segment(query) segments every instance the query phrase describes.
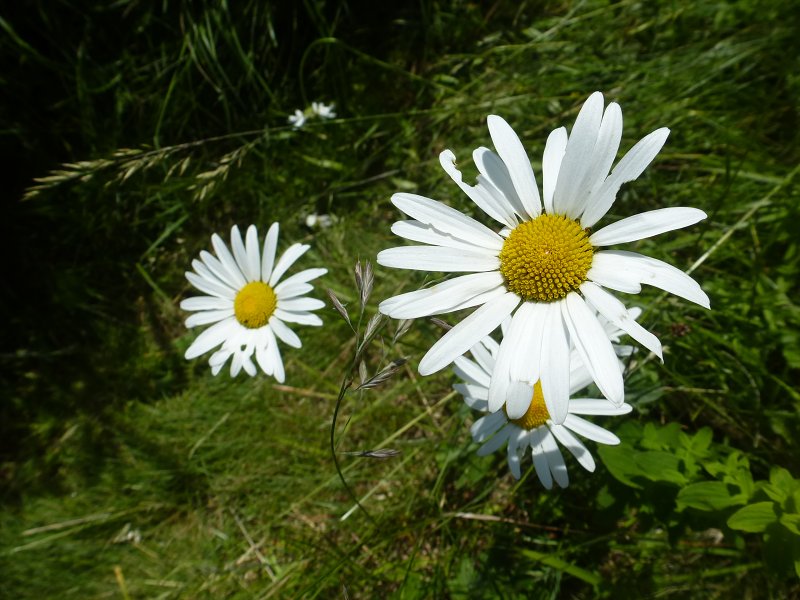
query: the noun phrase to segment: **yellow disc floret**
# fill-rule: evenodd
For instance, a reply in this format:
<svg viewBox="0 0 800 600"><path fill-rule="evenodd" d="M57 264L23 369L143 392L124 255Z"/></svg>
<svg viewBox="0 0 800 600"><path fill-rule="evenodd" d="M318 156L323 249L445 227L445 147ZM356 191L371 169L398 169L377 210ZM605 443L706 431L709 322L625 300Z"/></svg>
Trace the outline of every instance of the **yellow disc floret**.
<svg viewBox="0 0 800 600"><path fill-rule="evenodd" d="M593 250L587 231L576 221L560 215L543 214L537 218L522 223L516 227L505 241L500 254L500 271L506 280L507 288L518 295L524 300L546 302L558 300L575 290L586 280L586 275L592 264Z"/></svg>
<svg viewBox="0 0 800 600"><path fill-rule="evenodd" d="M517 419L510 419L511 422L524 429L531 430L546 423L550 416L545 403L540 381L536 381L531 402L525 414L521 417Z"/></svg>
<svg viewBox="0 0 800 600"><path fill-rule="evenodd" d="M259 328L267 324L268 320L275 310L277 303L276 295L270 286L259 280L246 284L237 294L234 301L234 310L236 318L243 326L253 329Z"/></svg>

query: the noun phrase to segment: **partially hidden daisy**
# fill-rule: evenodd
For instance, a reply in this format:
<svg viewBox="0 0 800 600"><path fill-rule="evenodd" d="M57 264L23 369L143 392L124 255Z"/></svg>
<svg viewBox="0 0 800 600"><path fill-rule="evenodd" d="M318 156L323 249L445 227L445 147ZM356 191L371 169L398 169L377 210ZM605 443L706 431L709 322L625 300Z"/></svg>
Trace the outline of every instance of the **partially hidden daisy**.
<svg viewBox="0 0 800 600"><path fill-rule="evenodd" d="M221 237L214 233L211 239L216 256L207 251L201 251L199 260L192 261L193 272L187 272L186 277L193 286L207 295L188 298L181 302L181 309L196 312L187 318L186 326L190 328L210 324L214 324L201 333L186 351L185 358L192 359L221 346L209 359L213 375L218 374L226 362L231 359L230 374L235 377L242 369L253 377L257 371L252 356L263 372L282 383L286 377L277 339L294 348L302 347L300 339L285 323L321 326L322 320L311 312L325 306L323 301L305 296L314 288L309 282L327 272L325 268L306 269L282 280L287 271L311 246L294 243L275 262L279 228L278 223L272 223L261 250L256 226L248 227L244 242L237 226L231 229L231 252Z"/></svg>
<svg viewBox="0 0 800 600"><path fill-rule="evenodd" d="M499 351L496 371L510 376L493 378L487 407L492 413L504 406L510 419L521 418L529 408L531 398L507 397L506 382L527 377L540 382L551 420L562 424L568 415L570 349L573 345L603 395L617 405L624 403L623 383L612 346L596 316L595 310L661 358L661 342L635 321L623 303L607 290L638 294L644 282L708 308L709 298L692 278L667 263L633 252L600 248L637 240L694 224L707 216L702 210L685 207L665 208L634 215L592 232L591 228L609 211L622 184L636 179L662 148L670 131L663 127L642 138L611 170L622 136L622 117L619 105L612 102L605 109L602 93L594 92L583 105L569 136L563 126L549 134L543 154L543 191L540 195L531 164L518 136L500 116L489 115L488 128L497 153L481 146L472 153L479 173L475 187L464 182L451 150L440 153L441 166L477 206L503 227L498 232L440 202L414 194L398 193L391 198L394 205L412 219L393 224L393 233L424 245L391 248L378 253L378 264L389 267L463 274L434 286L386 299L379 309L393 318L415 318L479 307L436 342L418 364L422 375L441 370L496 328L508 315L514 315Z"/></svg>
<svg viewBox="0 0 800 600"><path fill-rule="evenodd" d="M474 360L461 356L455 360L454 371L465 382L454 385L454 389L461 394L469 407L486 414L477 420L471 427L472 440L482 444L476 454L484 456L506 446L508 467L517 480L521 475L521 458L530 449L536 473L543 486L551 490L554 480L561 488L568 487L569 479L566 464L559 448L559 442L568 449L582 467L591 472L595 470L595 462L590 452L575 434L598 443L609 445L619 444L620 440L616 435L577 415L624 415L633 409L626 403L616 406L606 399L570 398L567 405L567 414L562 424L554 422L549 413L540 381L514 381L508 388L509 393L526 397L529 401L527 411L519 418L510 418L505 410L489 412L488 398L490 381L500 349L498 343L488 336L470 349ZM578 354L573 350L569 379L571 395L586 387L591 381L591 377L582 363ZM629 346L614 346L619 355L629 354L633 349ZM604 328L614 339L619 332L614 326L606 323Z"/></svg>

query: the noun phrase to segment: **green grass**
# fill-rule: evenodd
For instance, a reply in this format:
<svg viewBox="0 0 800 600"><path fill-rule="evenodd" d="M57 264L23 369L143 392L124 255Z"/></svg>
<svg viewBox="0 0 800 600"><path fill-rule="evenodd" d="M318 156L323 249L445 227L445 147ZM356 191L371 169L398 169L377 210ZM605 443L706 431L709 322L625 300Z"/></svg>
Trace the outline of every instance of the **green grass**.
<svg viewBox="0 0 800 600"><path fill-rule="evenodd" d="M774 466L800 475L796 446L800 400L800 248L798 244L798 14L791 2L539 2L482 4L428 0L380 12L365 3L244 4L236 9L209 2L192 7L119 2L105 7L71 3L2 17L3 150L11 177L2 239L13 253L0 297L6 317L0 363L5 396L0 403L0 561L4 593L8 598L389 597L501 598L790 597L800 592L791 558L800 538L784 525L750 532L729 528L728 520L745 502L707 507L689 501L693 485L715 482L734 495L754 482L748 502L765 502ZM301 265L329 267L315 295L331 287L356 317L358 303L352 267L398 242L388 229L399 216L388 200L396 190L425 194L482 218L438 166L438 152L451 147L471 178L471 149L490 143L484 116L501 113L519 133L537 170L548 131L572 123L583 100L595 89L621 104L625 118L622 151L659 126L673 130L663 152L639 180L624 187L607 221L664 206L697 206L710 216L697 226L629 246L692 272L712 299L709 312L651 288L628 300L645 308L644 322L665 344L665 364L636 355L626 374L627 399L637 410L614 426L623 447L602 452L592 476L571 461L569 489L545 492L530 469L516 483L501 456L477 458L467 430L474 417L451 391L452 374L419 377L415 365L442 330L420 319L394 344L397 323L386 322L365 355L370 375L401 355L410 361L384 386L344 396L335 435L343 474L368 515L357 507L337 475L327 442L337 393L356 349L353 334L333 308L323 309L324 329L298 328L305 347L286 352L287 385L263 377L212 377L205 362L182 360L194 334L186 332L178 302L191 291L182 274L215 231L225 234L233 224L281 222L281 249L296 240L313 244ZM378 268L365 320L381 299L423 285L423 274ZM292 131L285 116L314 100L335 101L339 118ZM332 228L309 230L302 223L310 211L336 215ZM401 452L390 459L363 458L347 453L388 447ZM16 200L54 169L65 171L27 200ZM789 493L781 508L790 516L797 500Z"/></svg>

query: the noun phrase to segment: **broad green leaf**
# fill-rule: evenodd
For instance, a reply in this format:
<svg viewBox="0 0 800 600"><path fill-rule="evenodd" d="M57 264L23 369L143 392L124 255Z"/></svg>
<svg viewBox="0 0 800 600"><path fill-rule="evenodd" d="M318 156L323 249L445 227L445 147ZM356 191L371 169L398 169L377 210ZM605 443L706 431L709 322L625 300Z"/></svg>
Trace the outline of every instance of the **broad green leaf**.
<svg viewBox="0 0 800 600"><path fill-rule="evenodd" d="M774 467L770 472L769 484L764 484L763 489L766 494L773 500L781 504L800 486L800 481L795 480L787 470L781 467Z"/></svg>
<svg viewBox="0 0 800 600"><path fill-rule="evenodd" d="M732 529L749 532L763 532L770 524L778 521L778 517L774 503L770 501L751 504L740 509L729 518L727 522L728 526Z"/></svg>
<svg viewBox="0 0 800 600"><path fill-rule="evenodd" d="M606 467L613 477L622 483L630 487L642 489L641 485L633 481L633 478L643 477L644 474L631 457L636 452L627 445L613 446L607 446L603 445L598 447L598 454Z"/></svg>
<svg viewBox="0 0 800 600"><path fill-rule="evenodd" d="M780 519L780 523L790 531L796 535L800 535L800 514L783 514Z"/></svg>
<svg viewBox="0 0 800 600"><path fill-rule="evenodd" d="M651 451L649 452L644 452L634 455L634 459L637 465L641 470L644 476L653 481L664 481L682 485L687 483L686 477L679 471L680 461L676 456L667 452L657 451Z"/></svg>
<svg viewBox="0 0 800 600"><path fill-rule="evenodd" d="M688 507L706 511L722 510L729 507L746 503L741 493L732 491L730 486L722 482L701 482L688 485L679 491L677 498L677 510L681 511Z"/></svg>

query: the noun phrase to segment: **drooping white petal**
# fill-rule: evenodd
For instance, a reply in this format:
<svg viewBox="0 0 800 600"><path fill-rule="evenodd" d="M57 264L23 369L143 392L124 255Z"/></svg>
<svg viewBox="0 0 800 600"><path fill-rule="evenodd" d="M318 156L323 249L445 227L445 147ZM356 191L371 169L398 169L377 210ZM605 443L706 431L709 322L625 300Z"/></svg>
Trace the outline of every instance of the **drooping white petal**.
<svg viewBox="0 0 800 600"><path fill-rule="evenodd" d="M588 241L594 246L606 246L648 238L666 232L692 225L706 218L706 213L699 209L688 207L673 207L648 211L620 220L601 229L591 235Z"/></svg>
<svg viewBox="0 0 800 600"><path fill-rule="evenodd" d="M269 320L269 325L270 327L278 338L289 346L295 348L300 348L302 344L300 339L295 332L290 329L286 324L274 315L272 315Z"/></svg>
<svg viewBox="0 0 800 600"><path fill-rule="evenodd" d="M519 297L512 293L508 293L480 307L449 331L433 345L420 362L419 371L421 375L428 375L438 371L453 362L457 357L465 352L482 338L492 332L516 307L519 303Z"/></svg>
<svg viewBox="0 0 800 600"><path fill-rule="evenodd" d="M638 253L618 250L595 252L594 259L595 263L600 256L614 268L638 279L640 283L653 286L698 304L706 308L710 308L710 302L707 295L693 279L680 270L665 262Z"/></svg>
<svg viewBox="0 0 800 600"><path fill-rule="evenodd" d="M285 380L285 374L284 367L279 348L276 340L271 328L266 327L262 329L269 340L267 351L270 356L270 360L274 369L273 375L279 383L283 383Z"/></svg>
<svg viewBox="0 0 800 600"><path fill-rule="evenodd" d="M618 360L609 339L597 318L590 310L581 296L575 292L568 294L562 306L564 318L577 351L604 396L614 403L620 406L624 401L624 386L618 364Z"/></svg>
<svg viewBox="0 0 800 600"><path fill-rule="evenodd" d="M533 396L533 388L528 383L512 380L509 385L506 396L506 409L509 419L517 419L523 416L530 406Z"/></svg>
<svg viewBox="0 0 800 600"><path fill-rule="evenodd" d="M490 134L497 153L506 165L510 176L528 218L536 218L541 212L541 203L538 188L530 161L524 148L516 133L505 120L496 115L488 115L487 122Z"/></svg>
<svg viewBox="0 0 800 600"><path fill-rule="evenodd" d="M257 371L255 366L251 359L252 354L250 355L242 356L242 365L246 373L252 377L256 375Z"/></svg>
<svg viewBox="0 0 800 600"><path fill-rule="evenodd" d="M502 413L491 413L479 419L471 426L470 431L473 441L478 443L482 443L498 431L505 425L507 421Z"/></svg>
<svg viewBox="0 0 800 600"><path fill-rule="evenodd" d="M412 218L429 225L444 233L453 235L457 238L471 241L482 247L499 251L502 247L503 241L501 237L483 224L442 203L426 197L407 193L395 193L390 200L400 210Z"/></svg>
<svg viewBox="0 0 800 600"><path fill-rule="evenodd" d="M669 129L661 128L651 133L641 140L622 158L609 176L591 197L590 201L580 220L582 228L591 227L605 215L611 207L622 184L636 179L656 156L663 146L669 134Z"/></svg>
<svg viewBox="0 0 800 600"><path fill-rule="evenodd" d="M495 363L494 359L489 352L481 342L479 342L470 348L470 352L476 362L482 369L488 373L492 372Z"/></svg>
<svg viewBox="0 0 800 600"><path fill-rule="evenodd" d="M553 195L556 185L561 164L566 148L568 141L568 136L565 126L552 131L549 135L544 149L542 166L543 176L543 201L545 211L549 214L553 214Z"/></svg>
<svg viewBox="0 0 800 600"><path fill-rule="evenodd" d="M580 417L570 414L565 421L563 425L574 432L586 438L596 442L608 445L617 445L621 442L618 437L609 431L590 422Z"/></svg>
<svg viewBox="0 0 800 600"><path fill-rule="evenodd" d="M497 256L477 252L432 246L405 246L392 248L379 252L377 259L378 264L387 267L417 270L451 272L482 272L498 270L501 262Z"/></svg>
<svg viewBox="0 0 800 600"><path fill-rule="evenodd" d="M569 478L565 462L554 437L549 428L542 428L542 432L541 445L547 459L553 478L560 487L565 488L569 486Z"/></svg>
<svg viewBox="0 0 800 600"><path fill-rule="evenodd" d="M227 309L217 310L211 310L198 312L191 315L185 320L185 326L188 328L192 328L199 325L203 325L220 321L234 315L234 311L232 307Z"/></svg>
<svg viewBox="0 0 800 600"><path fill-rule="evenodd" d="M535 470L538 477L543 486L547 489L552 489L553 484L553 480L549 464L542 445L542 441L546 428L540 427L530 432L530 443L532 451L532 456Z"/></svg>
<svg viewBox="0 0 800 600"><path fill-rule="evenodd" d="M467 382L475 384L477 386L482 386L488 388L490 380L490 374L485 371L475 362L464 356L459 356L454 361L454 371L458 377Z"/></svg>
<svg viewBox="0 0 800 600"><path fill-rule="evenodd" d="M527 381L533 384L540 378L541 354L542 350L547 307L545 303L526 302L527 311L524 315L518 348L513 357L510 368L510 374L512 379L520 381Z"/></svg>
<svg viewBox="0 0 800 600"><path fill-rule="evenodd" d="M515 429L507 424L476 451L477 456L485 456L494 452L508 442L511 434L515 433Z"/></svg>
<svg viewBox="0 0 800 600"><path fill-rule="evenodd" d="M540 364L540 378L545 404L553 422L562 423L568 414L570 361L570 335L565 325L560 306L564 301L548 303L542 346L548 350L541 353Z"/></svg>
<svg viewBox="0 0 800 600"><path fill-rule="evenodd" d="M626 403L620 406L616 406L606 399L571 398L570 403L570 413L580 415L596 415L617 416L627 414L632 411L632 406Z"/></svg>
<svg viewBox="0 0 800 600"><path fill-rule="evenodd" d="M533 303L523 302L511 319L503 335L492 376L489 391L489 410L493 412L499 410L506 401L508 394L508 389L511 382L510 369L515 357L522 342L522 335L525 329L524 325L528 318L529 313L533 310Z"/></svg>
<svg viewBox="0 0 800 600"><path fill-rule="evenodd" d="M321 318L314 314L306 312L296 312L284 310L276 307L274 316L283 321L293 323L316 326L321 326L323 323Z"/></svg>
<svg viewBox="0 0 800 600"><path fill-rule="evenodd" d="M604 100L601 92L595 92L584 103L571 130L564 156L561 162L558 178L553 197L553 206L556 214L565 215L573 219L578 217L582 199L589 191L588 183L590 179L588 172L592 165L593 153L602 121Z"/></svg>
<svg viewBox="0 0 800 600"><path fill-rule="evenodd" d="M266 375L273 376L275 371L274 359L274 355L269 352L269 347L270 339L265 331L269 328L265 328L259 330L255 347L256 360L259 366Z"/></svg>
<svg viewBox="0 0 800 600"><path fill-rule="evenodd" d="M265 282L270 281L275 258L279 231L279 224L276 222L271 225L265 238L261 262L261 280Z"/></svg>
<svg viewBox="0 0 800 600"><path fill-rule="evenodd" d="M197 289L207 294L230 301L234 300L236 292L230 288L216 281L196 274L192 272L186 272L185 275L188 281Z"/></svg>
<svg viewBox="0 0 800 600"><path fill-rule="evenodd" d="M554 425L550 427L552 433L562 445L564 445L582 466L589 472L594 472L596 465L594 460L591 454L582 442L575 437L568 429L561 425Z"/></svg>
<svg viewBox="0 0 800 600"><path fill-rule="evenodd" d="M512 431L509 437L507 449L507 459L509 468L513 476L517 479L521 478L520 457L520 450L524 450L524 446L526 446L529 434L526 430L520 428L516 431Z"/></svg>
<svg viewBox="0 0 800 600"><path fill-rule="evenodd" d="M198 296L184 299L180 304L180 308L188 311L211 310L221 310L234 307L230 299L213 296Z"/></svg>
<svg viewBox="0 0 800 600"><path fill-rule="evenodd" d="M315 298L303 297L304 298L283 299L279 299L277 306L284 310L299 312L317 310L324 307L325 305L324 301Z"/></svg>
<svg viewBox="0 0 800 600"><path fill-rule="evenodd" d="M393 318L402 319L415 318L452 311L457 306L473 298L478 295L503 285L503 276L497 271L493 272L469 274L451 279L431 287L403 294L387 299L380 303L379 310L384 314Z"/></svg>
<svg viewBox="0 0 800 600"><path fill-rule="evenodd" d="M474 401L481 401L485 403L488 398L488 390L486 387L469 383L458 383L453 386L454 390L455 390L464 397L465 401L469 398L473 402L466 402L471 408L475 408Z"/></svg>
<svg viewBox="0 0 800 600"><path fill-rule="evenodd" d="M516 223L508 203L504 201L500 193L491 182L481 181L477 186L471 186L464 182L462 174L455 166L456 157L451 150L444 150L439 157L440 163L444 170L478 207L491 217L501 223L513 227Z"/></svg>
<svg viewBox="0 0 800 600"><path fill-rule="evenodd" d="M443 247L452 248L485 254L490 256L497 255L498 251L486 248L469 241L439 231L434 227L415 220L409 220L395 222L391 227L391 231L397 235L409 240Z"/></svg>
<svg viewBox="0 0 800 600"><path fill-rule="evenodd" d="M201 333L190 346L185 353L185 359L192 359L205 353L218 345L223 344L230 335L240 326L233 316L228 318L213 325Z"/></svg>
<svg viewBox="0 0 800 600"><path fill-rule="evenodd" d="M272 273L269 279L269 285L274 288L281 278L286 272L310 247L309 245L296 243L289 247L282 255L273 268Z"/></svg>
<svg viewBox="0 0 800 600"><path fill-rule="evenodd" d="M220 262L229 276L231 282L235 282L237 289L242 287L247 283L234 258L226 245L219 235L213 234L211 239L213 247ZM201 260L204 254L201 251ZM211 265L204 260L210 267Z"/></svg>
<svg viewBox="0 0 800 600"><path fill-rule="evenodd" d="M645 329L635 321L623 303L594 283L587 281L580 286L581 291L602 316L647 348L663 361L662 346L657 337Z"/></svg>
<svg viewBox="0 0 800 600"><path fill-rule="evenodd" d="M518 221L517 217L527 219L527 213L518 195L506 165L498 155L485 147L480 147L473 151L473 159L479 171L478 182L488 181L501 196L498 201L503 210L504 224L512 228L516 226Z"/></svg>

